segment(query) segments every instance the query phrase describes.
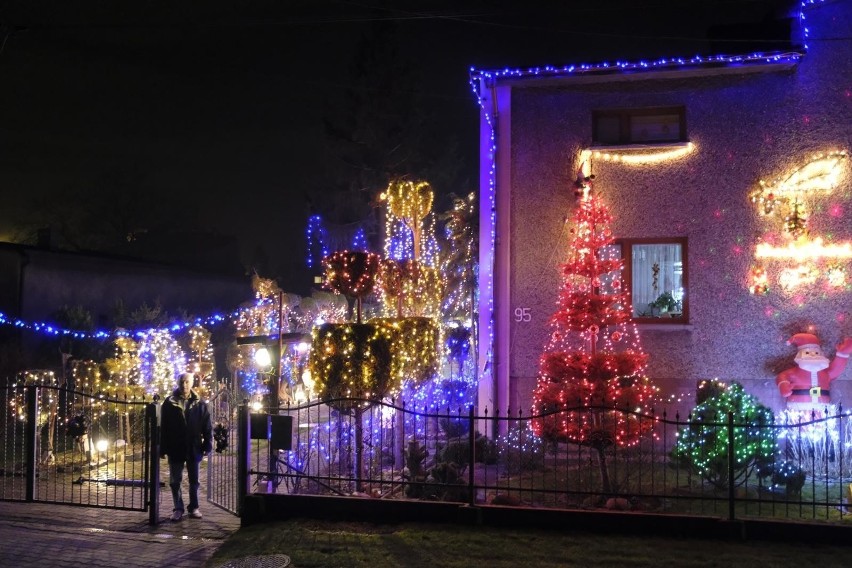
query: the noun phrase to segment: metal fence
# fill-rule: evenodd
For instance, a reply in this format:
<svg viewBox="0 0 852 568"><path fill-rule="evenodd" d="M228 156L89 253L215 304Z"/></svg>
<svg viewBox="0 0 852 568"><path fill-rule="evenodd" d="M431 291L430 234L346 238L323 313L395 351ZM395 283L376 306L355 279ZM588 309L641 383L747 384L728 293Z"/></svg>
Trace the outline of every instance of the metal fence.
<svg viewBox="0 0 852 568"><path fill-rule="evenodd" d="M280 408L275 412L251 411L245 403L238 404L226 393L218 393L209 402L214 424L214 451L207 466L208 501L237 515L246 493L304 494L454 502L547 508L635 510L675 514L836 521L847 519L852 479L852 427L849 414L838 408L765 423L762 417L729 413L712 417L638 413L609 407L565 408L540 416L475 415L472 408L436 410L395 402L344 399ZM36 501L146 511L156 523L160 476L156 451L156 401L112 399L53 386L15 385L0 390L3 447L0 451L0 500Z"/></svg>
<svg viewBox="0 0 852 568"><path fill-rule="evenodd" d="M3 446L0 450L0 500L37 501L143 511L148 510L152 490L150 460L152 429L156 429L156 415L153 401L112 399L104 396L52 386L36 385L14 385L2 388L3 405L0 414Z"/></svg>
<svg viewBox="0 0 852 568"><path fill-rule="evenodd" d="M852 478L852 431L847 413L813 412L784 423L764 423L762 417L724 414L710 418L661 414L644 414L607 407L566 408L540 416L476 416L471 409L419 410L403 404L346 399L279 409L274 415L292 419L285 441L262 421L248 420L255 432L241 437L231 430L230 458L238 477L240 460L245 460L245 479L237 480L248 492L345 496L446 501L546 508L630 510L734 518L749 517L832 521L846 518ZM537 436L535 432L571 432L570 436Z"/></svg>

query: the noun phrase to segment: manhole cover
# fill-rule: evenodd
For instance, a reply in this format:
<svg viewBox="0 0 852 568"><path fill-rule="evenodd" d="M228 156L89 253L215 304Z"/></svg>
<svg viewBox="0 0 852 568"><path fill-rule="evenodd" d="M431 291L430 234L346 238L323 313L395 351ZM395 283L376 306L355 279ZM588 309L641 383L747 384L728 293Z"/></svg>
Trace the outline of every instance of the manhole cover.
<svg viewBox="0 0 852 568"><path fill-rule="evenodd" d="M282 568L290 565L290 558L282 554L277 554L273 555L249 556L237 559L233 559L219 565L219 568Z"/></svg>

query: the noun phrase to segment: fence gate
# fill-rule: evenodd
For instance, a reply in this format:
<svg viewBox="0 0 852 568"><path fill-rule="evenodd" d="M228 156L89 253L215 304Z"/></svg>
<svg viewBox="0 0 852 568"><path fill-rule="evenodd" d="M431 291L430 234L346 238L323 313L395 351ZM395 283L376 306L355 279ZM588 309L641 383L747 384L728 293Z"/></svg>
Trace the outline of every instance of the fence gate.
<svg viewBox="0 0 852 568"><path fill-rule="evenodd" d="M33 501L141 511L149 510L150 492L150 454L152 430L156 425L152 418L153 402L143 400L114 399L53 386L27 384L6 387L2 390L3 404L0 414L3 446L0 450L0 500Z"/></svg>
<svg viewBox="0 0 852 568"><path fill-rule="evenodd" d="M238 402L227 388L221 388L208 403L214 430L213 452L207 461L207 500L212 504L238 516L240 502L239 485L240 481L238 457L237 414Z"/></svg>

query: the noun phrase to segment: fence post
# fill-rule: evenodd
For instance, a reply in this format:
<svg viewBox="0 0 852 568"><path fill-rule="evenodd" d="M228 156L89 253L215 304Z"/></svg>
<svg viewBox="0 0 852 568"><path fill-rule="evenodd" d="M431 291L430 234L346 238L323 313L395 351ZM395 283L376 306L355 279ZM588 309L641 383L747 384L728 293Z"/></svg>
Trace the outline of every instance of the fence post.
<svg viewBox="0 0 852 568"><path fill-rule="evenodd" d="M160 469L159 465L160 457L160 438L158 416L158 405L159 395L155 394L152 402L146 406L146 415L147 429L149 436L148 442L149 476L148 490L149 494L149 525L158 525L159 517L160 477Z"/></svg>
<svg viewBox="0 0 852 568"><path fill-rule="evenodd" d="M237 433L238 441L238 445L237 498L237 509L242 517L245 510L245 501L248 494L249 480L249 467L250 451L249 447L250 441L249 413L248 400L244 400L238 409L238 428Z"/></svg>
<svg viewBox="0 0 852 568"><path fill-rule="evenodd" d="M38 418L38 387L35 385L29 385L25 387L26 408L27 418L25 427L26 459L26 502L34 502L37 457L38 435L38 430L37 426Z"/></svg>
<svg viewBox="0 0 852 568"><path fill-rule="evenodd" d="M729 520L733 521L735 518L735 487L734 482L735 460L735 451L734 442L735 438L734 433L734 413L729 410L728 415L728 472L729 484L728 488L729 508Z"/></svg>
<svg viewBox="0 0 852 568"><path fill-rule="evenodd" d="M474 412L474 408L472 404L469 408L469 470L468 474L469 498L469 506L475 506L474 472L476 455L475 448L475 443Z"/></svg>

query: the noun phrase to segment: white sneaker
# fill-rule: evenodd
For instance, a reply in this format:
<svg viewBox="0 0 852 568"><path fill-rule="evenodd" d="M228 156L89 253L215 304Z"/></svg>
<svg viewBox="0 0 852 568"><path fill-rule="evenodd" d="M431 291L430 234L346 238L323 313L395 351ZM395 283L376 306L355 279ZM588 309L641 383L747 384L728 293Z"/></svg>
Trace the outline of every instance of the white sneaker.
<svg viewBox="0 0 852 568"><path fill-rule="evenodd" d="M182 519L183 514L182 512L178 510L174 510L170 518L171 521L174 522L181 521Z"/></svg>
<svg viewBox="0 0 852 568"><path fill-rule="evenodd" d="M196 510L189 511L188 514L190 517L199 519L202 518L202 514L199 509L194 509Z"/></svg>

